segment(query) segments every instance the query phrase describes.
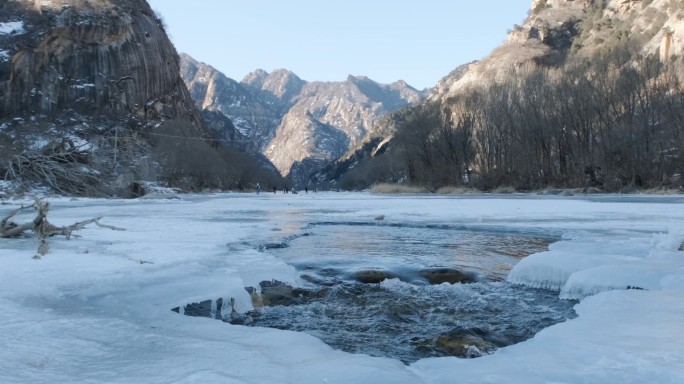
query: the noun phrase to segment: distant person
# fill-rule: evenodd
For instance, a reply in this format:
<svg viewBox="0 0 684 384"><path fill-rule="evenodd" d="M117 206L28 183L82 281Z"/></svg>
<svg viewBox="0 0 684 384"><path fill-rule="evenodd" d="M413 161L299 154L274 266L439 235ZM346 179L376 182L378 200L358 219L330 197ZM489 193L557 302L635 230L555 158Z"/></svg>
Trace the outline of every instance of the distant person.
<svg viewBox="0 0 684 384"><path fill-rule="evenodd" d="M276 194L277 190L276 186L273 186L273 193Z"/></svg>
<svg viewBox="0 0 684 384"><path fill-rule="evenodd" d="M308 188L309 187L305 186L305 193L308 194Z"/></svg>
<svg viewBox="0 0 684 384"><path fill-rule="evenodd" d="M256 193L258 196L261 190L261 187L259 183L257 183L256 186Z"/></svg>

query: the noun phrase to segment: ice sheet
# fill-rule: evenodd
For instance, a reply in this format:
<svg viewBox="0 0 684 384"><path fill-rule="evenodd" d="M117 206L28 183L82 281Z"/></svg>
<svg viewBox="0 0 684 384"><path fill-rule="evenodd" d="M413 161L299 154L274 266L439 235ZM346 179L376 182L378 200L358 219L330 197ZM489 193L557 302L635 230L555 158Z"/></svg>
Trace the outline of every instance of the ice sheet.
<svg viewBox="0 0 684 384"><path fill-rule="evenodd" d="M0 383L86 382L91 383L529 383L672 383L684 381L684 264L684 252L676 250L684 238L684 199L677 197L633 197L549 198L525 195L449 197L426 196L385 197L366 194L322 193L306 195L230 194L184 196L173 200L112 200L51 198L50 222L62 226L101 215L103 223L128 229L122 233L90 225L71 240L50 238L50 252L41 260L32 260L37 245L32 238L0 240ZM260 280L276 279L298 284L296 270L266 252L257 252L253 245L282 237L315 220L371 220L385 214L385 221L440 223L477 227L488 226L553 233L563 237L548 250L523 260L511 273L510 281L558 288L559 294L582 298L577 308L580 317L544 330L534 338L482 358L463 360L453 358L425 359L407 367L396 361L336 351L309 335L276 330L236 326L209 319L180 316L169 309L194 301L235 297L238 311L252 306L244 287L257 285ZM11 200L0 206L0 216L29 201ZM15 219L31 220L30 211ZM645 289L626 289L625 284Z"/></svg>

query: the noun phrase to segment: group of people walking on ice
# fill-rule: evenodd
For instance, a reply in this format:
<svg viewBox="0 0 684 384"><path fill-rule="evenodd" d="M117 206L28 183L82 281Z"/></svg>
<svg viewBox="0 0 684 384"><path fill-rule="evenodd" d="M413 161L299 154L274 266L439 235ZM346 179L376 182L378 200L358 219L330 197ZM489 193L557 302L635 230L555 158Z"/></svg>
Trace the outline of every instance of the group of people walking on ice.
<svg viewBox="0 0 684 384"><path fill-rule="evenodd" d="M290 190L288 186L286 185L282 189L284 194L290 193L296 194L298 193L296 189L294 189L294 188ZM256 183L256 192L257 196L261 192L261 188L260 183ZM277 188L274 184L273 189L273 193L276 194L277 192ZM308 186L305 186L304 189L305 193L307 193L307 195L309 191ZM317 192L317 187L312 190L313 194Z"/></svg>

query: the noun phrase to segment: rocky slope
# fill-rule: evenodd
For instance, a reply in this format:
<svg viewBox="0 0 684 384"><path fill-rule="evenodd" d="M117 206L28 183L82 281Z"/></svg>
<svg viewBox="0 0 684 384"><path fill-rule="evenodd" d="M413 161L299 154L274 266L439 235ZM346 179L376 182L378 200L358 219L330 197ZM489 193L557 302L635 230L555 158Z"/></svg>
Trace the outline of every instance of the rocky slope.
<svg viewBox="0 0 684 384"><path fill-rule="evenodd" d="M388 85L377 83L367 78L350 76L343 82L305 82L288 70L280 69L269 73L262 70L257 70L249 74L239 83L228 78L217 70L186 55L182 55L182 71L183 77L198 107L205 111L217 111L229 118L252 150L264 153L282 175L291 176L297 184L303 184L310 174L322 166L335 160L366 135L382 116L390 112L421 101L425 95L401 81Z"/></svg>
<svg viewBox="0 0 684 384"><path fill-rule="evenodd" d="M379 84L365 77L349 76L345 82L317 82L307 83L296 98L276 131L275 138L270 142L265 154L283 174L288 174L293 168L298 171L292 176L303 180L319 168L320 164L334 161L359 141L363 139L380 118L388 113L418 102L423 98L422 93L412 88L403 82L398 82L388 85ZM315 159L317 167L301 165ZM333 129L318 131L318 128L327 126ZM292 134L299 131L299 137Z"/></svg>
<svg viewBox="0 0 684 384"><path fill-rule="evenodd" d="M259 69L245 76L241 83L254 94L257 99L266 104L271 106L278 114L285 114L292 105L293 100L299 95L306 82L301 79L289 70L281 69L277 69L270 73Z"/></svg>
<svg viewBox="0 0 684 384"><path fill-rule="evenodd" d="M203 114L207 123L218 136L228 140L231 144L250 152L260 153L265 149L266 145L275 135L275 130L279 123L281 105L268 99L271 94L257 92L241 83L227 77L222 73L207 64L200 62L185 54L181 54L180 73L196 105Z"/></svg>
<svg viewBox="0 0 684 384"><path fill-rule="evenodd" d="M526 65L537 66L559 66L569 59L587 57L595 53L612 49L619 45L630 44L643 54L657 54L664 60L681 56L684 51L684 2L676 0L533 0L529 16L524 23L513 27L506 42L497 48L486 58L469 66L466 72L431 96L432 101L455 95L464 90L506 76L512 67L520 68Z"/></svg>

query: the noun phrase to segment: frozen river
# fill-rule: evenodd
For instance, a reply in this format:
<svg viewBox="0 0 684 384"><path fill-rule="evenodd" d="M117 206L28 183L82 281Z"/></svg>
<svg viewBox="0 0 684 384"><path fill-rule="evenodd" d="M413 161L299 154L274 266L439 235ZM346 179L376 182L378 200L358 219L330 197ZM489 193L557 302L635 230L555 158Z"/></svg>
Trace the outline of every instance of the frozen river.
<svg viewBox="0 0 684 384"><path fill-rule="evenodd" d="M12 384L70 382L107 383L432 383L678 383L684 381L684 255L678 250L684 239L684 199L680 196L599 196L553 197L527 195L433 196L376 196L363 193L292 194L249 194L190 195L170 200L116 200L51 198L50 222L60 226L100 216L102 223L128 229L120 232L89 225L70 240L51 237L49 253L41 260L32 260L38 246L33 238L3 239L0 251L0 329L0 382ZM383 317L397 317L409 324L427 324L436 318L446 319L432 335L462 336L455 330L464 329L470 344L479 346L482 357L467 360L436 352L391 358L381 348L386 341L365 350L343 342L336 350L321 329L308 328L307 319L324 319L319 313L376 311L381 296L389 296L389 312L373 312L370 318L379 321L358 327L349 319L350 328L374 337ZM234 325L212 319L182 316L169 309L207 300L222 301L221 313L242 316L254 309L253 298L246 289L272 280L344 300L325 308L325 302L310 301L293 314L272 314L275 321L303 315L301 331ZM557 323L521 337L526 340L501 348L483 332L504 330L510 325L534 323L547 317ZM457 269L475 281L469 284L428 284L424 270ZM360 283L358 271L379 271L391 278L378 283ZM483 309L492 323L466 323L463 312ZM435 338L418 332L403 343L421 350ZM31 199L4 201L0 208L2 216ZM455 347L450 338L440 338L443 348ZM20 221L33 219L31 211L13 218ZM492 354L478 338L498 347ZM336 334L350 340L358 335L342 332ZM538 318L523 317L552 308ZM284 312L297 306L281 306Z"/></svg>

